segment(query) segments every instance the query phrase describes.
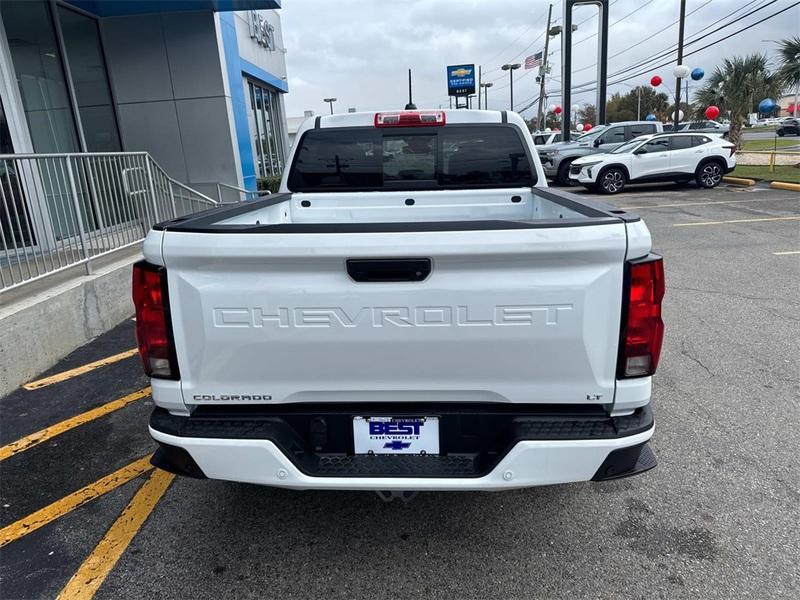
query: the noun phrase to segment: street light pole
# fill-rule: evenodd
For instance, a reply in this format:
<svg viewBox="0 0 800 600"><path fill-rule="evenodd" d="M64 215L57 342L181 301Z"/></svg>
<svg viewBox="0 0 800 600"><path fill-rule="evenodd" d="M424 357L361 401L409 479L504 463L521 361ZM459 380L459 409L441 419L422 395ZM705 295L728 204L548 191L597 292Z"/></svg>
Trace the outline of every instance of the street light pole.
<svg viewBox="0 0 800 600"><path fill-rule="evenodd" d="M633 86L629 84L623 82L619 82L632 90L636 89L637 93L637 120L641 120L641 96L642 86Z"/></svg>
<svg viewBox="0 0 800 600"><path fill-rule="evenodd" d="M324 102L329 103L330 109L330 114L333 115L333 103L337 101L337 98L333 97L330 98L326 98L325 97Z"/></svg>
<svg viewBox="0 0 800 600"><path fill-rule="evenodd" d="M510 83L510 109L512 112L514 107L513 94L513 71L520 68L521 64L517 63L511 64L505 64L500 68L505 71L509 71Z"/></svg>
<svg viewBox="0 0 800 600"><path fill-rule="evenodd" d="M478 108L480 111L481 107L481 97L482 77L482 67L483 66L479 65L478 70L478 88L477 92L478 104Z"/></svg>
<svg viewBox="0 0 800 600"><path fill-rule="evenodd" d="M490 82L485 82L487 83L481 83L479 87L483 88L484 96L484 101L483 105L485 110L488 110L488 88L492 87L494 83Z"/></svg>

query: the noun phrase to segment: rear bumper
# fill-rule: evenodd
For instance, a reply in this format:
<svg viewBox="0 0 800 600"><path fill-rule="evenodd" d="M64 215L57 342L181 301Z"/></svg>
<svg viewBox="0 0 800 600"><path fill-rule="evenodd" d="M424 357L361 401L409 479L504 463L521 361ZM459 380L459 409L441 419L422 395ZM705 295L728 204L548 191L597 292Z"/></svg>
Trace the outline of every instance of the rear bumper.
<svg viewBox="0 0 800 600"><path fill-rule="evenodd" d="M184 417L171 415L162 409L154 410L149 431L160 446L152 462L158 467L185 475L300 489L395 490L497 490L582 481L612 479L637 474L655 466L655 458L646 443L654 431L652 411L648 405L628 416L612 418L591 414L508 413L508 407L499 413L478 411L445 413L434 408L425 411L441 415L441 456L395 455L355 455L343 445L353 436L346 425L353 411L315 416L310 412L269 414L207 415ZM474 422L488 423L486 431L474 431ZM321 420L330 428L323 440Z"/></svg>

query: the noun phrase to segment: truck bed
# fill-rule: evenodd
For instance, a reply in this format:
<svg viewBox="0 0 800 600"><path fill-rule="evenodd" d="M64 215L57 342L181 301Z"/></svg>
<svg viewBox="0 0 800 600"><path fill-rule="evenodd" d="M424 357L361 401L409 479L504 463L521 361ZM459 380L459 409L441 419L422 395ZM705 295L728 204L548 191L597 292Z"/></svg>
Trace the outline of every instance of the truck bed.
<svg viewBox="0 0 800 600"><path fill-rule="evenodd" d="M571 194L535 187L481 190L397 192L303 193L285 193L270 195L258 201L220 207L156 225L155 230L204 233L241 232L260 233L390 231L423 231L501 229L598 225L637 221L638 216L618 210L612 206L598 201L586 202Z"/></svg>

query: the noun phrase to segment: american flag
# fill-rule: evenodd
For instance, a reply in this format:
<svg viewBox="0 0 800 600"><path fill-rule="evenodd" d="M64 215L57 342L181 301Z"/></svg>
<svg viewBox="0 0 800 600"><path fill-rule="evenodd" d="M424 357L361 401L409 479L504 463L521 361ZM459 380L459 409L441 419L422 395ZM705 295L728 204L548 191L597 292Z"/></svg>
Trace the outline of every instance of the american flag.
<svg viewBox="0 0 800 600"><path fill-rule="evenodd" d="M542 51L535 54L526 57L524 65L525 69L529 69L540 66L542 61Z"/></svg>

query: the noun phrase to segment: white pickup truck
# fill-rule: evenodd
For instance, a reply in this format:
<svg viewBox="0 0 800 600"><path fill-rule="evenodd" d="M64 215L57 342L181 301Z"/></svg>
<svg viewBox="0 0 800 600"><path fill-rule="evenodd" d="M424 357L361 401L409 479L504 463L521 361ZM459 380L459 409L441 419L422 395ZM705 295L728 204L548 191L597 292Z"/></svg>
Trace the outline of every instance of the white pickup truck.
<svg viewBox="0 0 800 600"><path fill-rule="evenodd" d="M662 259L651 252L651 237L641 218L606 204L548 189L534 145L523 120L512 112L458 110L357 113L310 118L300 129L278 194L161 223L149 233L133 276L137 337L144 368L151 377L155 406L149 431L159 445L153 464L179 474L302 489L373 490L395 495L418 490L491 490L624 477L656 466L648 441L652 437L651 378L657 366L663 334L661 305L664 289Z"/></svg>

